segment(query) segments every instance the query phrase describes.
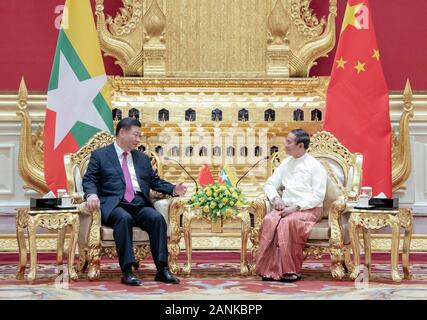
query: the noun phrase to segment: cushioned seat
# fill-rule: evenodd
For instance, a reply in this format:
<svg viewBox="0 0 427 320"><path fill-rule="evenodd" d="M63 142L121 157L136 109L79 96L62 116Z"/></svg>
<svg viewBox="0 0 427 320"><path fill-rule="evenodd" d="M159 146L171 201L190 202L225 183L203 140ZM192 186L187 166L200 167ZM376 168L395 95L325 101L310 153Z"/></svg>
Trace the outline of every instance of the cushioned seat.
<svg viewBox="0 0 427 320"><path fill-rule="evenodd" d="M350 241L348 230L348 216L346 212L346 202L350 199L355 199L359 192L362 169L362 155L352 153L347 149L330 133L323 131L317 133L311 137L308 153L318 159L326 169L328 177L325 198L323 204L323 215L321 220L316 223L309 235L304 255L318 258L327 253L331 256L331 271L334 278L341 279L344 275L344 259L348 270L352 268L349 257ZM253 256L257 255L259 243L259 228L264 216L271 212L272 206L268 199L264 197L253 203L255 223L252 229L251 239L253 246ZM270 167L270 176L286 156L285 152L278 152L272 156ZM256 270L254 264L251 270Z"/></svg>
<svg viewBox="0 0 427 320"><path fill-rule="evenodd" d="M310 233L309 236L308 240L320 240L329 239L330 235L330 232L328 219L322 219L321 221L316 224Z"/></svg>

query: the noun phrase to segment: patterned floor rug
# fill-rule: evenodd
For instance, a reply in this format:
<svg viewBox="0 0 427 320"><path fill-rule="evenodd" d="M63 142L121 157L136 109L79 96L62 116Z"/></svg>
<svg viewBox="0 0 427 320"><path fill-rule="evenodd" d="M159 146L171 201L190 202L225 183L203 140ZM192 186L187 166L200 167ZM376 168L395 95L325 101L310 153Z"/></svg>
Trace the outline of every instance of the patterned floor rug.
<svg viewBox="0 0 427 320"><path fill-rule="evenodd" d="M143 281L143 285L138 287L130 287L121 284L119 267L117 261L106 259L102 261L101 277L100 281L89 281L86 274L81 274L77 282L70 282L65 278L56 274L55 258L54 254L39 254L36 281L31 285L25 280L16 280L15 275L18 258L17 254L0 253L0 299L64 299L81 300L120 299L191 300L195 299L208 300L222 300L291 299L295 300L316 299L340 300L355 299L427 299L427 254L411 254L411 271L414 278L397 283L391 281L390 258L389 254L374 254L372 272L369 280L351 281L348 277L341 281L333 280L329 272L330 262L327 257L317 260L305 260L302 271L303 275L302 280L294 283L266 282L255 276L244 277L239 274L239 252L194 252L193 257L192 273L188 276L180 276L182 284L176 285L165 284L154 281L155 267L149 258L141 264L138 275ZM180 255L180 262L184 261L184 256Z"/></svg>

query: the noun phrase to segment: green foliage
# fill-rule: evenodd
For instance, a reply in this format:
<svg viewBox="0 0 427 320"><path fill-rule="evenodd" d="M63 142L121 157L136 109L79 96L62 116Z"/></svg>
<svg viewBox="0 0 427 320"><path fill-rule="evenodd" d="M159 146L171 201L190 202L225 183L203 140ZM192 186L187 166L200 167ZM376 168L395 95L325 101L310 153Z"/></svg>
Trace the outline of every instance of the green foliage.
<svg viewBox="0 0 427 320"><path fill-rule="evenodd" d="M246 200L240 189L223 184L214 183L207 186L193 195L187 203L193 206L193 208L200 208L203 216L207 217L214 221L224 217L234 215L241 206L246 204Z"/></svg>

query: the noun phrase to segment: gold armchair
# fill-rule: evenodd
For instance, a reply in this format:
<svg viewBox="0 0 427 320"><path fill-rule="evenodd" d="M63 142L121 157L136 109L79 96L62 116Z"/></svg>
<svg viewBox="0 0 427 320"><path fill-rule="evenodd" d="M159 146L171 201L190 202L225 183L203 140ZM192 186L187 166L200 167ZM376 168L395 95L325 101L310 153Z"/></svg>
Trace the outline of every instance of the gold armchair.
<svg viewBox="0 0 427 320"><path fill-rule="evenodd" d="M314 227L310 234L304 251L305 257L319 258L328 253L331 258L331 271L333 278L342 279L345 273L344 266L348 269L353 269L350 259L350 240L348 230L348 214L346 214L346 201L355 199L359 192L362 173L362 155L352 153L346 148L329 132L322 131L312 135L308 152L322 163L328 173L327 188L323 205L324 211L322 219ZM266 197L255 201L252 205L255 218L253 227L251 231L252 253L255 259L258 252L259 242L259 230L263 217L272 210L272 206ZM274 154L271 160L269 170L270 176L286 156L285 152L279 152ZM255 262L251 268L255 271Z"/></svg>
<svg viewBox="0 0 427 320"><path fill-rule="evenodd" d="M88 276L90 280L98 279L100 275L100 269L101 257L104 255L113 258L117 256L113 234L113 228L101 225L101 212L98 210L92 211L88 211L84 203L82 203L83 195L82 178L87 168L91 152L96 149L111 144L115 140L114 136L107 132L99 132L92 137L80 150L73 154L68 154L64 156L64 160L66 171L68 189L78 202L82 202L78 205L80 212L80 230L78 239L79 255L79 271L85 271L88 266ZM178 206L178 199L168 197L166 198L160 194L152 191L151 195L155 208L164 216L168 226L168 236L169 262L172 273L177 271L177 255L179 251L178 243L176 235L179 230L178 224L179 218L170 212L178 213L178 210L172 210ZM147 233L139 228L133 228L133 240L135 257L138 263L150 253L149 244L149 238ZM150 157L152 164L154 170L161 176L161 166L158 157L152 152L147 151L146 154Z"/></svg>

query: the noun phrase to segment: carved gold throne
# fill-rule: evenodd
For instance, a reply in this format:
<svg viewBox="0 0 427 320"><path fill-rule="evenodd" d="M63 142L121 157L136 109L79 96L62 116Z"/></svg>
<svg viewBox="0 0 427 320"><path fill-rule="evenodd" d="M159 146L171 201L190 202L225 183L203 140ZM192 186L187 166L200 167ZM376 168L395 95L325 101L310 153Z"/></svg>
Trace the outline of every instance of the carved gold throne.
<svg viewBox="0 0 427 320"><path fill-rule="evenodd" d="M304 253L305 258L310 257L319 258L328 253L331 258L331 271L333 278L340 279L345 275L344 264L347 269L353 269L349 258L350 240L348 232L348 214L346 214L346 201L357 196L359 192L362 173L363 155L352 153L345 147L329 132L321 131L312 136L308 153L320 161L326 169L328 177L326 193L323 205L324 210L322 219L315 225L309 236ZM254 202L255 224L252 237L254 254L257 255L259 244L259 230L263 217L272 210L271 204L267 198L262 198ZM270 176L287 154L282 151L273 155L270 164Z"/></svg>
<svg viewBox="0 0 427 320"><path fill-rule="evenodd" d="M88 276L91 281L100 278L100 272L101 256L106 255L111 258L117 257L116 248L113 235L113 228L101 225L101 214L100 210L88 211L84 202L78 205L80 209L80 230L78 239L79 253L80 258L79 263L79 271L84 272L88 266ZM87 168L91 152L96 149L113 143L115 139L114 136L107 132L99 132L92 137L80 150L73 154L68 154L64 156L64 161L66 172L68 191L77 199L82 199L83 193L82 182L82 178ZM172 272L176 272L177 268L177 254L179 250L175 235L178 228L177 222L180 220L174 215L170 215L177 210L170 210L176 206L177 199L169 197L165 197L161 194L156 192L152 192L151 197L153 201L155 209L159 211L164 217L168 225L168 237L169 261ZM139 228L133 227L133 238L135 258L137 263L144 259L150 252L148 234ZM152 152L145 152L150 158L154 170L161 176L161 166L157 155Z"/></svg>

